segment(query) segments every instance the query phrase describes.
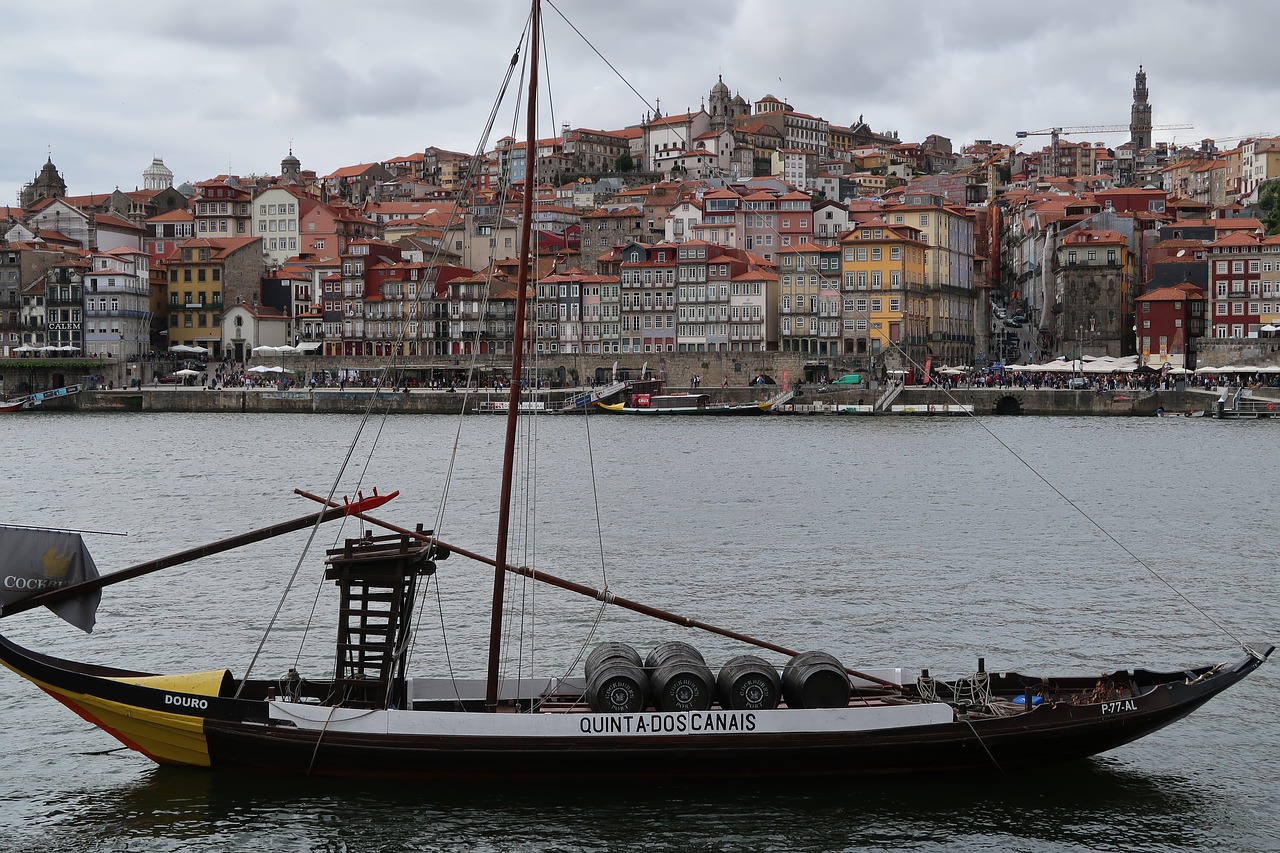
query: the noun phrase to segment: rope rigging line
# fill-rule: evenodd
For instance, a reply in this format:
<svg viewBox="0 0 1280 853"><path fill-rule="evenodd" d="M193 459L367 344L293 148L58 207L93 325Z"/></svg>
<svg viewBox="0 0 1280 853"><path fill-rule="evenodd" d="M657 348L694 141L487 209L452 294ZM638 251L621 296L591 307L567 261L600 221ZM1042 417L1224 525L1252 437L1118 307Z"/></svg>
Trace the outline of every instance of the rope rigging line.
<svg viewBox="0 0 1280 853"><path fill-rule="evenodd" d="M338 493L343 478L368 427L378 400L378 393L385 385L389 369L397 363L400 356L393 352L384 362L356 430L327 493L326 499L331 502ZM271 617L248 664L235 696L240 696L276 624L301 571L302 566L311 550L322 521L318 517L287 581ZM501 104L504 99L519 59L527 29L520 37L492 108L477 149L477 153L482 153ZM380 423L371 443L357 486L357 491L366 473L389 414L389 407L384 407ZM307 635L314 618L324 580L320 579L295 660L295 666L301 658ZM408 324L402 321L398 326L395 350L403 349ZM466 181L469 186L477 168L478 157L473 157L466 173ZM419 307L427 295L427 287L420 287L415 297L414 308ZM438 244L427 267L435 269L443 247ZM458 207L455 203L446 230L458 220ZM347 519L343 519L333 542L341 538ZM442 498L440 517L444 514ZM453 469L452 459L449 468L450 474Z"/></svg>
<svg viewBox="0 0 1280 853"><path fill-rule="evenodd" d="M1199 606L1162 575L1148 562L1123 543L1082 507L1066 495L1027 460L993 432L978 414L962 406L960 410L1055 494L1130 558L1198 614L1248 652L1249 647L1233 632ZM821 283L828 284L834 280L834 289L842 301L846 299L845 292L841 288L842 276L833 276L817 268L805 268L803 255L797 254L798 265L796 273L817 274ZM906 351L897 341L885 340L891 350L899 354L905 363L922 372L924 367ZM871 318L869 311L857 309L857 303L854 299L854 312L870 326ZM960 405L960 401L949 388L940 387L941 392L955 404ZM781 248L781 234L773 223L775 218L770 217L768 226L778 240ZM855 227L862 227L865 223L860 223Z"/></svg>

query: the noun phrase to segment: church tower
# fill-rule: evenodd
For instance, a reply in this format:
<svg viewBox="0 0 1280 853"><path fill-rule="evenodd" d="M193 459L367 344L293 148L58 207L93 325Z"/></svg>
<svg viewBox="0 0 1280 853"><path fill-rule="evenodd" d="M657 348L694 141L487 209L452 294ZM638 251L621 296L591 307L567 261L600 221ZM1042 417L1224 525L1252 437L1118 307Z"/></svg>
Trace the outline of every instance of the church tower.
<svg viewBox="0 0 1280 853"><path fill-rule="evenodd" d="M733 120L733 103L727 86L721 76L710 90L708 101L708 111L710 115L712 129L719 130L732 126Z"/></svg>
<svg viewBox="0 0 1280 853"><path fill-rule="evenodd" d="M67 185L52 162L50 156L35 179L22 189L19 200L20 206L26 208L36 201L48 198L61 198L67 195Z"/></svg>
<svg viewBox="0 0 1280 853"><path fill-rule="evenodd" d="M165 165L160 157L154 157L152 163L143 172L144 189L151 190L163 190L173 187L173 173Z"/></svg>
<svg viewBox="0 0 1280 853"><path fill-rule="evenodd" d="M291 147L287 157L282 160L281 167L280 183L285 185L302 186L301 165L300 161L293 153Z"/></svg>
<svg viewBox="0 0 1280 853"><path fill-rule="evenodd" d="M1130 126L1131 136L1131 142L1136 151L1150 149L1152 145L1152 118L1151 107L1148 101L1148 92L1145 72L1140 64L1135 77L1135 85L1133 91L1133 101Z"/></svg>

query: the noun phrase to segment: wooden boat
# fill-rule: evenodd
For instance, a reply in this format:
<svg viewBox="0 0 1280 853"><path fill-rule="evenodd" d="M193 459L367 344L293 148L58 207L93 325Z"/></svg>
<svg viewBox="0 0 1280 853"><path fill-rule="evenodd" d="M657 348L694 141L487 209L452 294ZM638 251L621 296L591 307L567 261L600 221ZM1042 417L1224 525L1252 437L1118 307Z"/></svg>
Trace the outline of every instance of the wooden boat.
<svg viewBox="0 0 1280 853"><path fill-rule="evenodd" d="M590 785L623 781L754 780L786 791L800 780L922 773L1033 770L1115 748L1171 724L1254 672L1274 648L1248 645L1234 658L1166 673L1133 667L1090 677L987 672L981 658L971 676L947 680L905 668L853 670L824 652L802 652L510 562L516 429L521 420L519 388L512 386L507 414L495 556L490 557L444 542L430 530L404 528L370 515L395 493L343 504L300 492L323 506L319 512L106 575L71 581L66 566L75 547L34 537L4 550L9 558L0 585L0 617L45 605L61 608L79 602L78 625L92 627L91 601L106 587L197 558L350 516L391 532L348 540L327 553L325 576L339 591L333 675L317 680L236 678L225 667L168 676L75 662L27 649L0 636L0 662L124 744L160 763L239 771L335 776L417 778L441 783L546 781ZM580 677L501 677L504 643L505 580L511 574L780 656L783 667L754 654L736 656L713 671L691 645L665 642L645 655L621 642L596 645ZM493 568L488 665L483 679L415 678L407 670L406 651L415 635L420 589L451 555ZM521 375L529 270L532 193L524 194L512 375ZM536 140L536 91L540 6L535 0L529 20L528 142Z"/></svg>
<svg viewBox="0 0 1280 853"><path fill-rule="evenodd" d="M72 385L39 392L0 402L0 413L10 413L30 410L42 406L45 402L64 398L76 395L81 391L81 385Z"/></svg>
<svg viewBox="0 0 1280 853"><path fill-rule="evenodd" d="M682 415L710 415L749 416L765 414L772 408L772 403L767 401L743 403L712 403L708 394L632 394L628 400L614 403L596 402L597 408L602 411L619 414L657 416Z"/></svg>

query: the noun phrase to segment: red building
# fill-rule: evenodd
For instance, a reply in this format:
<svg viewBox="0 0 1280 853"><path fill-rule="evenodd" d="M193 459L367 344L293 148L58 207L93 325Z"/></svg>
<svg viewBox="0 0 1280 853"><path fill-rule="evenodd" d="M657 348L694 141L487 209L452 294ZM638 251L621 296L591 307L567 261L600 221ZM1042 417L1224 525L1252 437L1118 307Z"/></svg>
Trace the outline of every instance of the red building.
<svg viewBox="0 0 1280 853"><path fill-rule="evenodd" d="M1141 363L1158 368L1166 365L1195 369L1195 342L1204 332L1206 298L1199 288L1186 282L1176 285L1157 289L1137 297L1136 304L1137 342Z"/></svg>
<svg viewBox="0 0 1280 853"><path fill-rule="evenodd" d="M1265 241L1256 233L1234 232L1209 243L1211 336L1215 338L1242 338L1256 335L1261 322L1261 274L1264 251L1269 255L1276 247L1276 237Z"/></svg>
<svg viewBox="0 0 1280 853"><path fill-rule="evenodd" d="M1094 193L1095 200L1106 209L1108 207L1118 213L1136 213L1141 212L1164 213L1168 194L1164 190L1150 187L1145 188L1131 187L1116 187Z"/></svg>

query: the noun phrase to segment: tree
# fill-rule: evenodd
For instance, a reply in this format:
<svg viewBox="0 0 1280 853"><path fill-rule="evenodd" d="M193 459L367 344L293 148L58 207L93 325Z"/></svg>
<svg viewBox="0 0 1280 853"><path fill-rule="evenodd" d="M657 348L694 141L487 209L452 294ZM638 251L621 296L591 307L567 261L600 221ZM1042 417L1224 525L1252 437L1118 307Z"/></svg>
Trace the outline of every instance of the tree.
<svg viewBox="0 0 1280 853"><path fill-rule="evenodd" d="M617 157L615 162L617 171L625 173L633 170L634 166L633 159L629 153L623 153Z"/></svg>
<svg viewBox="0 0 1280 853"><path fill-rule="evenodd" d="M1272 235L1280 232L1280 179L1274 179L1264 183L1260 189L1258 207L1268 235Z"/></svg>

